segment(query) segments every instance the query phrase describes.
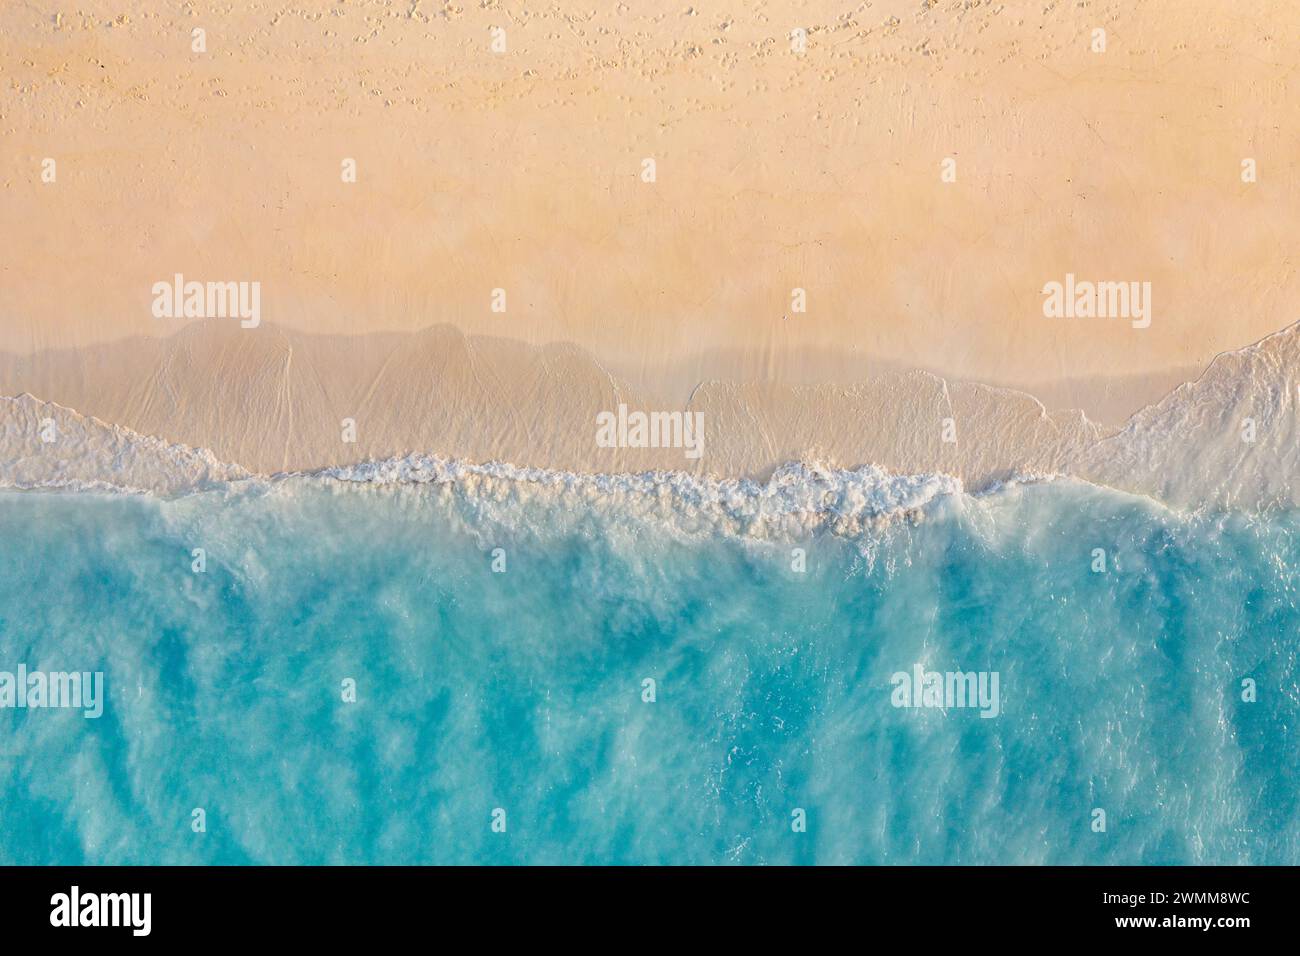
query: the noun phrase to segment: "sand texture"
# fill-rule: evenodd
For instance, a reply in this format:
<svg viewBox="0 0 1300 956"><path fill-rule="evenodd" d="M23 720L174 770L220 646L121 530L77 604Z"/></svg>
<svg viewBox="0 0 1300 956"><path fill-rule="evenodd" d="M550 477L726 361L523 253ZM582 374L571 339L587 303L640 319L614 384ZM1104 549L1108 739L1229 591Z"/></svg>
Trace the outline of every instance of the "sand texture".
<svg viewBox="0 0 1300 956"><path fill-rule="evenodd" d="M634 4L377 2L176 4L86 2L72 10L6 3L0 10L0 395L30 397L153 439L209 451L219 465L269 474L415 453L598 473L660 469L763 478L788 460L949 474L978 487L1023 471L1075 473L1182 504L1293 499L1295 334L1287 332L1231 375L1216 357L1292 325L1300 297L1300 6L1259 0L1181 0L1167 3L947 0ZM618 406L703 413L706 451L597 447L594 416ZM1070 274L1087 280L1150 283L1149 327L1122 318L1045 318L1043 287ZM153 285L179 274L196 281L259 283L260 321L155 316ZM27 399L4 410L11 470L33 439ZM1217 471L1194 481L1175 475L1191 443ZM1238 438L1243 418L1259 419L1259 441Z"/></svg>

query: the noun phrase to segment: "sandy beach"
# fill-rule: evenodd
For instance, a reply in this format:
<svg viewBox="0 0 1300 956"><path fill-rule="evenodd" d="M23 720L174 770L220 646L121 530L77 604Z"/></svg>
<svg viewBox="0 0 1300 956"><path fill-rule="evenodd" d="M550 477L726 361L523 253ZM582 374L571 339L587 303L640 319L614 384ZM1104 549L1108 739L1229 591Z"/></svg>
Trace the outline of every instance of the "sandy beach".
<svg viewBox="0 0 1300 956"><path fill-rule="evenodd" d="M12 5L1 11L0 160L0 394L36 398L260 472L297 470L414 452L594 471L661 467L759 477L788 459L941 471L980 481L1015 468L1051 469L1204 371L1211 358L1292 324L1300 285L1292 254L1300 212L1300 9L1260 2L1100 3L879 2L841 5L691 3L661 7L428 3L271 6L87 4L75 11ZM592 418L618 405L705 412L710 448L694 462L675 449L596 448ZM1069 278L1150 285L1146 319L1044 316L1043 287ZM186 281L259 284L257 327L228 316L157 315L155 283Z"/></svg>

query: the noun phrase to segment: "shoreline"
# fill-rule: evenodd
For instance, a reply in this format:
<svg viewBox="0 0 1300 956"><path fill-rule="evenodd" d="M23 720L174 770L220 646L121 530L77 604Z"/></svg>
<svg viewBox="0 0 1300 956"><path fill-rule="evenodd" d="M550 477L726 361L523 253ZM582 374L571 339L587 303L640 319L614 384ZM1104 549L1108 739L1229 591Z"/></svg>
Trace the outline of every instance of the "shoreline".
<svg viewBox="0 0 1300 956"><path fill-rule="evenodd" d="M885 372L859 381L801 385L772 380L703 380L671 396L630 385L588 352L567 342L538 347L498 337L469 336L447 324L414 333L370 333L352 336L300 333L268 323L252 331L227 323L199 322L167 338L145 338L28 356L0 353L0 395L29 395L133 432L209 451L216 459L261 474L307 471L422 453L473 461L510 461L525 466L594 474L673 470L722 478L764 478L774 469L793 461L820 461L843 470L876 463L896 472L943 471L969 481L1004 469L1051 470L1052 448L1094 440L1109 431L1076 410L1049 410L1025 391L952 380L919 370ZM609 446L601 441L602 416L632 413L704 416L704 454L682 447ZM999 452L991 455L970 446L995 437Z"/></svg>
<svg viewBox="0 0 1300 956"><path fill-rule="evenodd" d="M1050 410L1032 395L1016 390L945 379L923 372L891 373L851 384L801 386L772 382L700 382L683 402L658 402L623 383L589 355L570 344L536 348L506 340L469 337L446 325L407 335L313 336L266 326L255 331L201 324L172 337L24 356L0 354L0 394L29 396L4 400L1 456L34 481L44 468L90 480L116 480L113 470L126 460L143 487L184 485L196 473L218 482L231 476L309 473L423 456L444 461L516 463L517 467L587 475L631 475L671 471L702 479L763 481L790 463L809 463L843 472L871 466L896 476L941 474L975 491L1020 474L1062 474L1153 497L1172 505L1294 502L1298 427L1291 401L1293 369L1300 366L1299 322L1244 347L1222 353L1205 369L1115 427L1101 426L1077 410ZM692 458L690 447L602 447L600 422L619 408L624 435L631 408L667 418L686 412L703 422L703 454ZM56 421L60 441L41 445L41 424ZM1238 436L1237 425L1252 421L1250 441ZM162 460L161 473L151 485L152 459Z"/></svg>

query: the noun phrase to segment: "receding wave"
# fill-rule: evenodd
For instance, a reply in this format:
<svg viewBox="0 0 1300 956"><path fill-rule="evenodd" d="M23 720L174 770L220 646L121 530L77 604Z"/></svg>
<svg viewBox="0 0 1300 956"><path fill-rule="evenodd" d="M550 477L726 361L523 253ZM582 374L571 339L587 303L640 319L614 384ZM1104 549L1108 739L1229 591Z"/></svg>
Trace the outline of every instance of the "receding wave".
<svg viewBox="0 0 1300 956"><path fill-rule="evenodd" d="M1120 431L1089 446L1066 469L1100 484L1148 495L1180 508L1251 509L1300 506L1300 326L1299 322L1252 345L1218 355L1198 380L1180 386L1159 402L1136 413Z"/></svg>
<svg viewBox="0 0 1300 956"><path fill-rule="evenodd" d="M209 451L172 443L89 417L68 408L24 394L13 398L0 397L0 486L28 490L57 490L140 493L171 495L186 493L249 477L247 469L221 461Z"/></svg>

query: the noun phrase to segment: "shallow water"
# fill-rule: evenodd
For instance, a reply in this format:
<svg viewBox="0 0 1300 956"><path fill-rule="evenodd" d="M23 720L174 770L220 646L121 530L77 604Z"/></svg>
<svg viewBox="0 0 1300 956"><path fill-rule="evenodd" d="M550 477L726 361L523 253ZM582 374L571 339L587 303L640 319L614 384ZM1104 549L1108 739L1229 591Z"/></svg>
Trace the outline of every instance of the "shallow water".
<svg viewBox="0 0 1300 956"><path fill-rule="evenodd" d="M0 669L104 671L107 701L99 720L71 710L0 709L0 863L1195 863L1300 863L1300 748L1297 741L1300 515L1187 517L1132 496L1066 481L932 500L918 523L898 519L848 538L823 531L758 538L565 499L475 495L445 486L354 486L294 478L179 497L0 492ZM997 672L1000 713L893 707L894 673L925 670ZM193 548L205 549L206 571L192 571ZM1106 571L1093 573L1095 547L1106 551ZM1106 811L1106 832L1093 832L1095 808ZM206 831L193 831L193 809L204 808ZM356 702L343 700L344 679L356 680ZM505 833L492 831L494 809L504 810ZM806 833L791 828L795 809L804 810ZM1249 677L1258 699L1241 699Z"/></svg>

